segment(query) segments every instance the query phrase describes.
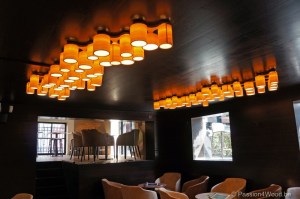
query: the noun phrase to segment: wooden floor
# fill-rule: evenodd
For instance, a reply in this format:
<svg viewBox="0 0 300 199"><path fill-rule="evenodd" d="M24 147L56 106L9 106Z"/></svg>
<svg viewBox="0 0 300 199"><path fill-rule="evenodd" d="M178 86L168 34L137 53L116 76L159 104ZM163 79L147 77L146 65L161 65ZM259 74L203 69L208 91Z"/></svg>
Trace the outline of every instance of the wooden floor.
<svg viewBox="0 0 300 199"><path fill-rule="evenodd" d="M93 156L91 154L89 158L89 160L87 155L84 157L86 158L81 161L80 157L78 160L78 156L74 157L73 155L72 159L70 159L70 155L59 156L45 155L40 155L36 157L36 162L40 162L59 161L63 161L78 164L96 164L115 163L126 162L135 161L139 161L143 160L139 158L134 159L134 157L127 156L126 160L124 157L125 156L119 156L118 161L117 159L110 156L109 155L107 160L105 160L105 155L99 155L94 162Z"/></svg>

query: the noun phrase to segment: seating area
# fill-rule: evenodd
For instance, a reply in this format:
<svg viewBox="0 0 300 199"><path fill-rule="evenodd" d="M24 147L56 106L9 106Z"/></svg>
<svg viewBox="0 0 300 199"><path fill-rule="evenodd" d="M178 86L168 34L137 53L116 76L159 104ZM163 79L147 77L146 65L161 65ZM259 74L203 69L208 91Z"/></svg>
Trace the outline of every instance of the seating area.
<svg viewBox="0 0 300 199"><path fill-rule="evenodd" d="M245 192L247 180L242 178L227 178L223 181L212 186L209 192L208 187L208 182L211 177L204 175L197 178L185 181L182 185L178 184L180 190L170 190L170 185L180 181L174 177L179 175L181 173L173 172L167 172L157 179L163 179L163 181L157 181L151 186L140 186L144 184L134 185L127 185L109 180L104 178L101 181L105 199L155 199L205 199L215 199L219 198L234 199L283 199L281 198L290 199L300 199L300 187L291 187L284 191L280 185L272 184L265 188Z"/></svg>

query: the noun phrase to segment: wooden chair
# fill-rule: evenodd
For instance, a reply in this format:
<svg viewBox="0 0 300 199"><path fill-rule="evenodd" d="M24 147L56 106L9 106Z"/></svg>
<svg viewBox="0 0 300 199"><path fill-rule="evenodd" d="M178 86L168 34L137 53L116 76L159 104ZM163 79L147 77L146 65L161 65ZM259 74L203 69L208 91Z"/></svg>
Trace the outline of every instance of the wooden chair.
<svg viewBox="0 0 300 199"><path fill-rule="evenodd" d="M121 189L123 185L123 184L107 180L108 179L104 179L106 178L102 179L102 183L105 199L122 199L122 194Z"/></svg>
<svg viewBox="0 0 300 199"><path fill-rule="evenodd" d="M181 181L181 173L175 172L167 172L155 180L156 183L161 183L166 184L166 189L171 191L175 191L179 192L180 191Z"/></svg>
<svg viewBox="0 0 300 199"><path fill-rule="evenodd" d="M138 186L127 186L125 185L121 187L122 195L123 199L158 199L157 194L155 191L149 190L144 189Z"/></svg>
<svg viewBox="0 0 300 199"><path fill-rule="evenodd" d="M250 192L246 193L244 198L251 199L280 199L282 194L282 187L280 185L272 184L269 187L262 189L255 190Z"/></svg>
<svg viewBox="0 0 300 199"><path fill-rule="evenodd" d="M184 183L182 187L182 192L186 194L190 199L194 199L196 195L200 193L204 193L207 192L207 188L209 179L209 176L202 176L196 179L190 180Z"/></svg>
<svg viewBox="0 0 300 199"><path fill-rule="evenodd" d="M11 198L13 199L33 199L33 195L26 193L20 193L16 194L16 195Z"/></svg>
<svg viewBox="0 0 300 199"><path fill-rule="evenodd" d="M246 180L242 178L227 178L222 182L217 184L211 188L211 192L223 193L230 194L234 193L243 192L245 191L246 184ZM237 196L237 194L234 195L236 195L235 199Z"/></svg>
<svg viewBox="0 0 300 199"><path fill-rule="evenodd" d="M161 188L157 190L159 192L160 198L161 199L189 199L189 198L186 194L178 192L172 191L167 190L163 188Z"/></svg>
<svg viewBox="0 0 300 199"><path fill-rule="evenodd" d="M299 199L300 197L300 187L291 187L287 189L286 195L285 199Z"/></svg>

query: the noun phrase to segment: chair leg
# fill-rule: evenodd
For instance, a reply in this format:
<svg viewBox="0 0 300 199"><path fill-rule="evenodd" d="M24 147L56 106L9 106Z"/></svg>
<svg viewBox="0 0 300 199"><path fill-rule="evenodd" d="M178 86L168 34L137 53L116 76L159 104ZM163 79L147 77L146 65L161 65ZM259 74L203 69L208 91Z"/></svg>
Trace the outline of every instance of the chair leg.
<svg viewBox="0 0 300 199"><path fill-rule="evenodd" d="M85 159L84 155L85 157L85 151L83 146L81 158L81 163L84 156L84 160Z"/></svg>
<svg viewBox="0 0 300 199"><path fill-rule="evenodd" d="M72 147L70 159L71 161L74 151L74 147Z"/></svg>
<svg viewBox="0 0 300 199"><path fill-rule="evenodd" d="M105 149L105 158L107 161L108 157L108 146L106 144Z"/></svg>
<svg viewBox="0 0 300 199"><path fill-rule="evenodd" d="M139 154L139 158L143 158L141 156L141 153L138 145L136 145L138 154Z"/></svg>

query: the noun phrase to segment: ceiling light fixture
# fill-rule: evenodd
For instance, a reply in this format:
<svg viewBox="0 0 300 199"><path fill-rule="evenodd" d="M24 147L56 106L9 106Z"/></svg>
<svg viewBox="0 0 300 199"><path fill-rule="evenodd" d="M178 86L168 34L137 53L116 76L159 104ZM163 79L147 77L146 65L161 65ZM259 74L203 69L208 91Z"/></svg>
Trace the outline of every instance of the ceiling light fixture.
<svg viewBox="0 0 300 199"><path fill-rule="evenodd" d="M213 82L209 85L203 85L201 89L195 92L180 96L175 95L160 99L155 100L153 106L155 110L159 110L160 108L167 109L173 109L183 107L190 107L196 105L202 104L203 108L209 106L209 102L216 101L214 100L223 101L225 98L240 97L244 96L244 90L247 96L255 95L256 90L259 94L265 93L267 85L269 91L276 91L278 88L278 75L274 67L267 71L256 75L253 80L248 80L244 82L240 82L236 80L232 82L227 82L219 84Z"/></svg>
<svg viewBox="0 0 300 199"><path fill-rule="evenodd" d="M66 43L63 48L63 52L60 53L59 63L52 64L47 74L36 74L33 71L30 80L26 85L26 94L32 94L36 93L41 96L47 95L52 98L58 97L58 100L63 100L70 96L70 90L82 90L86 88L90 91L94 91L97 87L101 86L105 67L120 65L132 65L136 61L142 61L145 55L144 51L151 51L159 48L164 49L170 49L173 45L172 27L170 19L163 14L158 21L146 21L145 18L139 15L133 15L131 27L125 27L119 32L110 32L106 27L99 27L96 34L89 41L81 42L72 37L68 38Z"/></svg>

